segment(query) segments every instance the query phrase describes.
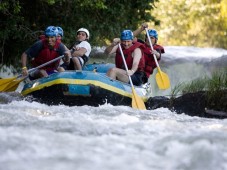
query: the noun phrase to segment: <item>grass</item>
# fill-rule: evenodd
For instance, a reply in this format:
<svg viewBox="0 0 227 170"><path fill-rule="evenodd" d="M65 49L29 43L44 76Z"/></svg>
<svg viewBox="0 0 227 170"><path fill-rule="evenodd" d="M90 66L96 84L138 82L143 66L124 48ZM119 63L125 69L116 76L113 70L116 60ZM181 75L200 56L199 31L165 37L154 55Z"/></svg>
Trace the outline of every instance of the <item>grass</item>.
<svg viewBox="0 0 227 170"><path fill-rule="evenodd" d="M227 90L227 68L223 69L218 72L217 71L212 74L211 78L208 78L207 76L190 81L192 82L185 83L181 83L174 87L171 93L171 94L173 97L180 93L183 94L188 93L192 93L202 91L208 91L212 93L214 93L217 91Z"/></svg>
<svg viewBox="0 0 227 170"><path fill-rule="evenodd" d="M201 92L201 91L205 93L208 106L214 109L227 111L227 68L224 69L219 71L214 72L210 78L206 77L201 77L203 78L196 79L188 83L182 83L174 87L171 93L171 98L175 98L179 94L183 95L187 93L192 93Z"/></svg>

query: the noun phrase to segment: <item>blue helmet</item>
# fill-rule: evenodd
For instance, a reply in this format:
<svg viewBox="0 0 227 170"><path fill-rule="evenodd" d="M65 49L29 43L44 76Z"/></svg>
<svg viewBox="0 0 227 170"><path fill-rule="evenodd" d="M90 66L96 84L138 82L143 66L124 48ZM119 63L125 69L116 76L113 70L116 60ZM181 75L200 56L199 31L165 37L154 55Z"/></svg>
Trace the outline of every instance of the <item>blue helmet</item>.
<svg viewBox="0 0 227 170"><path fill-rule="evenodd" d="M152 29L148 30L149 37L150 36L151 36L157 39L158 39L158 34L156 30L155 29Z"/></svg>
<svg viewBox="0 0 227 170"><path fill-rule="evenodd" d="M58 31L56 27L52 26L48 26L45 31L45 36L55 36L56 37L58 33Z"/></svg>
<svg viewBox="0 0 227 170"><path fill-rule="evenodd" d="M121 40L133 40L134 36L133 37L133 32L130 30L124 30L121 34Z"/></svg>
<svg viewBox="0 0 227 170"><path fill-rule="evenodd" d="M63 36L63 29L60 27L58 26L56 27L58 31L58 33L62 38Z"/></svg>

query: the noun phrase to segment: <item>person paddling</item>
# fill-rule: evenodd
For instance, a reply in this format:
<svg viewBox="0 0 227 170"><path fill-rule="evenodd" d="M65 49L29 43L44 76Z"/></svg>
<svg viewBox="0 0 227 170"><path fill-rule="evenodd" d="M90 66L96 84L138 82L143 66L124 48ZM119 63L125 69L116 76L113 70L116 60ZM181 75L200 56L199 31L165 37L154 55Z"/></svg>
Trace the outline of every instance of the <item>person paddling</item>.
<svg viewBox="0 0 227 170"><path fill-rule="evenodd" d="M109 46L105 49L105 53L108 54L116 53L115 60L116 67L109 70L108 69L107 76L108 76L115 80L119 80L126 83L129 83L129 79L128 75L131 76L132 82L135 85L139 86L143 84L145 75L144 69L145 63L143 51L144 45L138 42L133 42L133 37L134 39L133 32L130 30L125 30L121 33L120 40L119 38L115 38L110 46ZM120 43L122 48L125 59L129 70L126 73L126 68L125 68L118 44Z"/></svg>
<svg viewBox="0 0 227 170"><path fill-rule="evenodd" d="M70 58L71 54L69 50L65 48L65 45L57 40L58 31L56 27L52 26L50 26L46 28L45 33L45 39L40 40L35 43L23 53L21 57L22 67L22 75L24 76L28 76L27 62L27 58L32 59L31 63L33 68L45 63L46 63L62 55L65 55L65 61L69 61L69 56ZM60 60L58 60L42 68L38 69L30 74L29 77L31 80L36 79L42 77L46 77L51 74L57 72L57 70L59 66ZM64 71L64 69L61 70Z"/></svg>
<svg viewBox="0 0 227 170"><path fill-rule="evenodd" d="M152 49L149 42L147 35L145 35L145 43L144 41L145 47L144 51L145 63L145 69L146 77L145 82L149 81L148 80L148 79L153 72L153 71L157 66L155 62L153 54L154 54L157 59L157 61L160 61L161 59L161 54L165 53L164 48L160 45L157 44L158 38L158 32L154 29L148 29L148 33L151 40L152 46L153 44L153 51ZM134 35L136 36L138 35L148 27L148 25L147 23L143 23L140 28L136 29L138 30L133 31ZM136 41L143 42L139 39L136 39Z"/></svg>

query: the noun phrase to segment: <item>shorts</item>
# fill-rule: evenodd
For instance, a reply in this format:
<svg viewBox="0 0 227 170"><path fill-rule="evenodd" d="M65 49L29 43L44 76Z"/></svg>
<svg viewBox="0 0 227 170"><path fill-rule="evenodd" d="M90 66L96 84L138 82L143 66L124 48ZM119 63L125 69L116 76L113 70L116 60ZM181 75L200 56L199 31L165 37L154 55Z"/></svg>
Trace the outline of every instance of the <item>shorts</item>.
<svg viewBox="0 0 227 170"><path fill-rule="evenodd" d="M72 60L72 59L71 57L70 62L69 64L64 63L60 66L62 67L66 70L76 70L74 68L74 64ZM88 60L88 59L85 55L81 57L78 57L81 67L83 67Z"/></svg>
<svg viewBox="0 0 227 170"><path fill-rule="evenodd" d="M140 86L145 83L145 82L147 78L146 79L146 74L144 72L138 71L134 73L131 77L133 85Z"/></svg>

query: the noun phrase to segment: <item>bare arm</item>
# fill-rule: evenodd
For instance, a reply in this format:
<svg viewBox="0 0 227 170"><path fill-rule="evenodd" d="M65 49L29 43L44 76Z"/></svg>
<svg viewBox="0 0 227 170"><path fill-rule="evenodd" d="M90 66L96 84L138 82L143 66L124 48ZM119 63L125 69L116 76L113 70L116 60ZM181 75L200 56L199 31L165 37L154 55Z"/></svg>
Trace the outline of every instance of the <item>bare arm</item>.
<svg viewBox="0 0 227 170"><path fill-rule="evenodd" d="M72 54L73 57L83 56L87 51L87 49L82 47L75 49Z"/></svg>
<svg viewBox="0 0 227 170"><path fill-rule="evenodd" d="M114 38L113 41L110 46L106 47L105 51L103 51L107 54L110 54L115 53L118 47L118 43L120 43L120 39L118 38Z"/></svg>
<svg viewBox="0 0 227 170"><path fill-rule="evenodd" d="M28 75L27 66L26 68L27 62L27 54L24 52L21 57L22 69L22 74L23 76L27 76Z"/></svg>
<svg viewBox="0 0 227 170"><path fill-rule="evenodd" d="M133 31L133 35L136 37L137 36L144 30L145 30L146 27L147 29L148 25L147 23L143 23L140 28L136 29L138 30Z"/></svg>

